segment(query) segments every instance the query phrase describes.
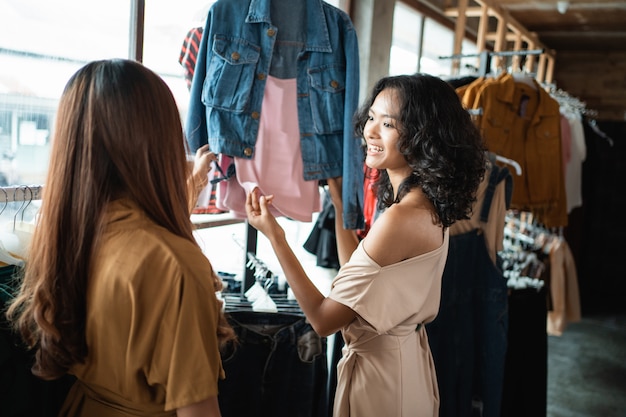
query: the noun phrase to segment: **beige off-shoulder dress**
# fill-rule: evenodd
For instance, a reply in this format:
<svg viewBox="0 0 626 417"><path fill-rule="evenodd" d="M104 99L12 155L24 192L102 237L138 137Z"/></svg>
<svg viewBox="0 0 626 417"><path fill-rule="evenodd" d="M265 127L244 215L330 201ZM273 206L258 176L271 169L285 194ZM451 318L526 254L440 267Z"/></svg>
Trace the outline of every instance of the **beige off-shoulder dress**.
<svg viewBox="0 0 626 417"><path fill-rule="evenodd" d="M438 417L439 397L435 369L424 325L435 318L439 308L442 276L448 252L449 234L446 228L443 245L433 251L390 265L381 267L369 257L361 243L333 281L329 297L353 309L358 315L356 319L342 330L345 345L338 366L338 377L334 408L334 417Z"/></svg>

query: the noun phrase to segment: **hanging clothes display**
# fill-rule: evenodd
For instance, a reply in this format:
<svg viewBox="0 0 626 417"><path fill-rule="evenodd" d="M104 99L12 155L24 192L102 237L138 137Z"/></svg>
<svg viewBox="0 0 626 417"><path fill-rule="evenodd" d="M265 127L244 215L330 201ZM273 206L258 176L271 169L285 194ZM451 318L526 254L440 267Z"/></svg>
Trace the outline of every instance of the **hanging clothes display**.
<svg viewBox="0 0 626 417"><path fill-rule="evenodd" d="M325 189L323 201L323 208L316 221L312 230L303 246L308 252L316 256L316 265L325 268L339 269L340 267L337 249L337 245L335 229L335 210L329 192Z"/></svg>
<svg viewBox="0 0 626 417"><path fill-rule="evenodd" d="M178 61L183 69L183 75L188 89L191 89L191 85L195 69L199 47L201 40L203 31L203 27L192 27L184 37L179 55ZM215 177L215 171L211 170L208 175L209 181L205 187L200 193L197 199L196 206L192 209L192 214L217 214L225 212L216 206L216 187L214 179Z"/></svg>
<svg viewBox="0 0 626 417"><path fill-rule="evenodd" d="M229 291L223 292L226 316L237 335L237 340L230 343L221 352L226 378L219 381L219 401L221 413L224 417L254 416L265 417L326 417L328 408L328 381L327 340L316 333L303 314L296 301L288 296L288 286L279 284L278 279L256 255L249 253L247 267L254 270L255 284L242 296L235 295L234 285L228 285Z"/></svg>
<svg viewBox="0 0 626 417"><path fill-rule="evenodd" d="M230 345L222 354L226 379L219 381L219 399L221 414L225 417L255 416L264 417L290 417L294 416L313 417L327 416L326 389L328 374L326 354L326 339L318 336L303 316L284 313L264 313L247 311L227 312L227 317L238 337L238 343Z"/></svg>
<svg viewBox="0 0 626 417"><path fill-rule="evenodd" d="M545 416L547 411L547 335L561 335L568 323L581 320L576 271L573 256L562 234L570 212L582 204L581 169L586 153L580 120L584 105L563 92L542 86L528 74L519 70L509 73L505 70L492 75L488 64L475 80L456 87L455 91L481 131L488 149L497 155L497 164L515 168L514 184L510 210L506 211L503 231L497 238L496 258L502 285L507 293L506 353L501 375L500 408L494 408L473 391L474 415L496 415L504 417ZM448 362L442 363L441 368L467 376L467 367ZM467 411L442 406L442 415L467 415ZM492 53L481 54L481 63L489 64ZM450 390L459 390L458 377L449 386ZM511 51L504 54L521 55L528 51ZM447 281L444 273L444 292L441 297L443 306ZM451 236L450 257L456 251ZM472 269L468 267L463 273L465 278ZM443 405L446 388L441 388ZM460 314L466 325L469 320ZM445 372L441 378L447 381Z"/></svg>
<svg viewBox="0 0 626 417"><path fill-rule="evenodd" d="M586 148L583 124L582 123L582 116L579 112L568 110L562 106L561 110L568 122L570 127L570 148L569 157L565 169L565 180L567 203L567 210L569 214L575 208L582 206L583 202L582 197L582 167L586 157Z"/></svg>
<svg viewBox="0 0 626 417"><path fill-rule="evenodd" d="M497 252L502 250L502 246L505 214L511 200L512 178L507 168L498 166L493 159L477 192L477 201L471 218L456 222L450 229L450 246L442 281L441 305L436 319L425 326L436 368L441 402L439 417L458 417L478 415L486 417L500 417L508 327L508 306L506 281L496 263Z"/></svg>
<svg viewBox="0 0 626 417"><path fill-rule="evenodd" d="M188 89L191 89L191 85L194 73L200 42L202 37L203 29L202 27L194 27L188 31L184 38L179 55L178 62L183 68L183 75Z"/></svg>
<svg viewBox="0 0 626 417"><path fill-rule="evenodd" d="M473 88L468 87L465 94L475 94L475 98L469 96L463 99L464 106L474 109L481 109L483 113L476 116L475 120L483 135L488 149L498 155L518 161L522 168L522 175L514 180L515 185L512 200L512 208L533 211L547 227L567 226L567 207L562 157L559 103L534 80L529 83L516 80L512 74L502 72L498 78L487 78L480 87L478 79Z"/></svg>
<svg viewBox="0 0 626 417"><path fill-rule="evenodd" d="M547 411L547 335L560 336L566 328L567 324L581 320L581 313L576 268L573 256L563 236L552 231L540 223L533 212L510 210L506 214L504 248L499 253L503 273L509 292L509 317L508 348L506 358L502 413L503 417L545 416Z"/></svg>
<svg viewBox="0 0 626 417"><path fill-rule="evenodd" d="M236 168L244 161L247 165L236 177L239 185L247 189L258 186L265 194L274 194L273 206L281 214L304 220L314 211L319 211L317 181L332 177L343 176L344 226L356 230L363 226L362 202L363 154L361 139L354 136L352 118L358 104L359 80L359 63L356 33L347 13L321 0L305 1L265 0L219 0L210 8L204 29L191 90L190 105L185 128L190 147L193 151L208 142L212 151L233 157ZM273 103L284 103L280 108L265 101L269 96ZM291 170L297 160L303 169ZM300 195L299 201L284 200L293 196ZM282 152L281 159L273 160L273 154ZM278 134L277 142L267 142ZM290 150L282 149L288 143ZM285 132L284 126L292 126Z"/></svg>
<svg viewBox="0 0 626 417"><path fill-rule="evenodd" d="M380 174L377 169L368 167L364 163L364 202L363 206L364 218L364 228L356 232L362 240L367 234L373 223L380 213L377 206L377 202L378 202L375 189L375 184L378 179Z"/></svg>
<svg viewBox="0 0 626 417"><path fill-rule="evenodd" d="M514 290L509 294L508 303L509 309L508 314L509 326L502 400L502 417L545 417L547 413L547 335L545 327L546 319L546 287L539 288L526 288Z"/></svg>
<svg viewBox="0 0 626 417"><path fill-rule="evenodd" d="M13 332L10 324L2 312L0 316L0 384L1 389L0 397L3 417L56 417L63 401L69 389L74 382L74 377L69 375L53 381L45 381L35 376L31 371L31 367L34 361L34 352L26 349L17 333ZM7 265L0 262L0 311L4 312L17 289L18 280L15 275L19 268L14 265Z"/></svg>
<svg viewBox="0 0 626 417"><path fill-rule="evenodd" d="M11 186L0 188L4 200L1 204L0 213L9 214L11 228L5 228L0 235L0 413L3 417L56 417L69 390L75 380L74 376L68 374L55 380L43 380L32 373L31 369L35 359L35 350L28 349L5 315L6 310L18 291L24 266L28 261L27 250L21 250L28 247L38 209L30 203L34 200L40 200L43 190L41 186Z"/></svg>
<svg viewBox="0 0 626 417"><path fill-rule="evenodd" d="M503 272L509 292L509 326L502 405L502 417L545 416L547 412L547 343L548 311L552 310L551 282L552 278L552 264L549 253L546 249L546 236L552 234L537 221L537 217L532 212L511 210L506 214L504 249L499 253Z"/></svg>
<svg viewBox="0 0 626 417"><path fill-rule="evenodd" d="M550 267L550 284L551 308L548 312L547 323L547 329L548 335L561 336L569 323L579 322L581 319L581 309L578 282L578 276L574 258L569 246L565 240L559 236L552 236L545 245L549 251Z"/></svg>
<svg viewBox="0 0 626 417"><path fill-rule="evenodd" d="M562 132L563 161L565 186L566 190L567 212L569 213L577 207L582 206L582 165L586 158L587 149L586 151L585 137L583 123L583 114L587 113L586 105L578 99L559 89L550 89L549 93L560 104L560 111L564 125Z"/></svg>

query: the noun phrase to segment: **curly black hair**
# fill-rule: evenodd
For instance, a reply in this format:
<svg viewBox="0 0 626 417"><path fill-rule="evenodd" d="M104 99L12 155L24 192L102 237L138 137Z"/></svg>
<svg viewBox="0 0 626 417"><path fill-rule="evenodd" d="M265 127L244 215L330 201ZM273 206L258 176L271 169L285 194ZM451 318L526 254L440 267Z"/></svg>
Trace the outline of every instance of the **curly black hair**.
<svg viewBox="0 0 626 417"><path fill-rule="evenodd" d="M487 160L487 151L480 133L473 122L469 113L465 110L452 86L440 78L426 74L386 76L375 84L368 99L356 113L354 121L356 134L362 137L370 108L379 93L387 89L393 89L400 101L399 130L400 138L399 149L412 168L412 174L402 182L395 198L387 173L383 170L375 184L377 192L378 206L381 210L399 201L414 187L420 187L435 207L439 224L448 227L458 220L468 219L472 211L473 204L476 200L476 191L484 176Z"/></svg>

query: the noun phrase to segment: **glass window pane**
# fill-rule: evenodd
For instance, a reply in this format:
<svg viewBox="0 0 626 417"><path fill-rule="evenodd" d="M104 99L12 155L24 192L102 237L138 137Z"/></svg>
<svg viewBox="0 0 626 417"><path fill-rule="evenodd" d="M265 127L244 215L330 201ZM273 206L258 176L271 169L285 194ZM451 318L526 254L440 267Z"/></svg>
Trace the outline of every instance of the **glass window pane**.
<svg viewBox="0 0 626 417"><path fill-rule="evenodd" d="M103 2L76 0L3 0L0 4L0 185L44 184L48 161L51 136L57 103L65 85L71 75L86 62L97 59L117 57L126 57L128 53L130 4L129 0L110 0Z"/></svg>
<svg viewBox="0 0 626 417"><path fill-rule="evenodd" d="M410 74L418 71L418 60L420 44L420 35L422 19L422 15L414 9L401 2L396 2L394 10L393 25L392 44L390 54L390 62L389 71L390 75L401 74Z"/></svg>
<svg viewBox="0 0 626 417"><path fill-rule="evenodd" d="M468 57L460 59L460 70L459 75L464 76L477 75L479 67L479 57ZM462 44L462 54L470 55L478 53L478 49L476 43L469 40L465 39Z"/></svg>
<svg viewBox="0 0 626 417"><path fill-rule="evenodd" d="M209 9L217 0L179 0L175 2L168 0L151 0L146 2L143 60L144 64L162 76L169 86L177 101L183 120L187 111L189 98L188 88L184 76L183 66L179 59L185 39L191 29L204 26ZM326 0L330 4L342 9L347 4L347 0Z"/></svg>
<svg viewBox="0 0 626 417"><path fill-rule="evenodd" d="M426 19L424 27L424 37L423 50L420 65L421 72L427 73L437 76L449 76L451 72L451 64L450 60L442 60L438 57L452 55L454 38L453 31L431 19Z"/></svg>
<svg viewBox="0 0 626 417"><path fill-rule="evenodd" d="M326 0L324 1L332 5L345 11L347 11L350 1L351 0ZM353 0L351 1L355 1L357 0Z"/></svg>
<svg viewBox="0 0 626 417"><path fill-rule="evenodd" d="M146 2L144 39L143 62L146 66L156 72L167 82L175 97L183 118L188 106L189 97L188 88L184 76L183 66L179 60L185 39L191 29L204 27L208 11L215 0L179 0L175 2L168 0L151 0Z"/></svg>

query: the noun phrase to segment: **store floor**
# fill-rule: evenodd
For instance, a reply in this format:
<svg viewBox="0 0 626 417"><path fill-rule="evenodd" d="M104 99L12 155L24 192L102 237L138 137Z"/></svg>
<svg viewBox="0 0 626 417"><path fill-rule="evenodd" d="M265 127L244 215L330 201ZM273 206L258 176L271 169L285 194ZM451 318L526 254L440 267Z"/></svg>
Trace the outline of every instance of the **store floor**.
<svg viewBox="0 0 626 417"><path fill-rule="evenodd" d="M562 336L548 336L548 372L547 417L626 417L626 313L585 314L581 322L569 324Z"/></svg>

